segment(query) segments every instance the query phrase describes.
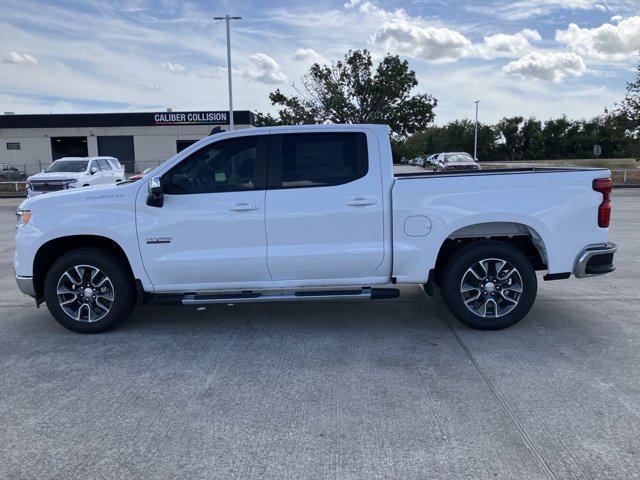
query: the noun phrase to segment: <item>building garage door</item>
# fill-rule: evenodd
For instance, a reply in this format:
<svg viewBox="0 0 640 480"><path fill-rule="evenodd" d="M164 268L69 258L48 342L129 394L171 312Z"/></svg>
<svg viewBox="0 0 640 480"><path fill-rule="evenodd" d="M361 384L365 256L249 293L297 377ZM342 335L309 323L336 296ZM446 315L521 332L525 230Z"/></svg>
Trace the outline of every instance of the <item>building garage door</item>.
<svg viewBox="0 0 640 480"><path fill-rule="evenodd" d="M51 137L52 155L54 161L64 157L88 157L87 137Z"/></svg>
<svg viewBox="0 0 640 480"><path fill-rule="evenodd" d="M101 156L109 156L116 157L125 168L126 172L135 172L135 161L133 136L97 136L98 148L98 154Z"/></svg>

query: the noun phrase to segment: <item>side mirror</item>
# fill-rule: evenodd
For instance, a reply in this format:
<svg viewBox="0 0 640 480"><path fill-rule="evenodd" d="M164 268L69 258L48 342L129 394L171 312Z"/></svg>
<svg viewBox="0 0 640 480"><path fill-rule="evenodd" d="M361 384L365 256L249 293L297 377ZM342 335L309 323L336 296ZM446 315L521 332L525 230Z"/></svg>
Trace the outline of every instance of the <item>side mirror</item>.
<svg viewBox="0 0 640 480"><path fill-rule="evenodd" d="M94 166L90 168L90 174L93 175L98 171L97 167Z"/></svg>
<svg viewBox="0 0 640 480"><path fill-rule="evenodd" d="M164 200L164 194L161 179L161 177L152 177L148 184L148 188L147 205L159 208L163 206Z"/></svg>

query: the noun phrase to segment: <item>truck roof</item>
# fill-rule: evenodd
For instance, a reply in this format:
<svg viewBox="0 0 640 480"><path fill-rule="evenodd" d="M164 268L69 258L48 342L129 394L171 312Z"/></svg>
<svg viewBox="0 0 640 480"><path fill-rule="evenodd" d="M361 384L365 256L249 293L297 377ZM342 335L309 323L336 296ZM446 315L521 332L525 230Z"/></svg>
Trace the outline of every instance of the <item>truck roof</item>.
<svg viewBox="0 0 640 480"><path fill-rule="evenodd" d="M103 159L118 160L114 157L108 156L96 156L92 157L62 157L54 161L57 161L62 160L67 161L85 161L99 159Z"/></svg>
<svg viewBox="0 0 640 480"><path fill-rule="evenodd" d="M347 130L357 128L367 128L375 130L383 129L388 133L390 133L390 128L388 125L380 124L314 124L311 125L267 126L263 127L247 128L233 131L233 133L238 134L240 133L250 135L262 130L281 131L294 131L299 130L303 131L316 130L330 130L343 129ZM213 134L218 135L232 133L229 131L223 131Z"/></svg>

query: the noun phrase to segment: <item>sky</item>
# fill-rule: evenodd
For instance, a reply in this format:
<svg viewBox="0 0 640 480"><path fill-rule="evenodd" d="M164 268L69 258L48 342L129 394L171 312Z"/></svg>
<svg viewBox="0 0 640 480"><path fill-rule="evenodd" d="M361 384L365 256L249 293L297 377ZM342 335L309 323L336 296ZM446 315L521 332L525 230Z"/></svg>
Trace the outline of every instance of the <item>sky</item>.
<svg viewBox="0 0 640 480"><path fill-rule="evenodd" d="M233 22L231 35L235 110L275 111L267 95L277 88L288 94L313 62L337 61L350 49L369 49L376 61L389 52L407 59L420 82L414 93L429 93L437 98L436 123L474 116L474 100L480 99L480 121L494 122L507 115L536 116L542 120L563 115L576 119L597 116L624 96L625 83L633 79L640 57L640 0L421 0L405 1L359 0L235 1L117 0L56 1L0 0L0 112L31 113L117 112L165 110L223 110L228 109L225 30L224 23L211 18L228 13L243 18Z"/></svg>

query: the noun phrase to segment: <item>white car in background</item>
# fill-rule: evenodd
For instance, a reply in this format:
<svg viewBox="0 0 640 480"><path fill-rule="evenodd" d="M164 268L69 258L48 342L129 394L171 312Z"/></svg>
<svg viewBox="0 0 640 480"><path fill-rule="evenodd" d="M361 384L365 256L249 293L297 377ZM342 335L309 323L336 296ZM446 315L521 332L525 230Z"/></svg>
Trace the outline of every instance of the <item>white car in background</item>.
<svg viewBox="0 0 640 480"><path fill-rule="evenodd" d="M479 164L472 156L465 152L446 152L432 155L427 158L427 162L436 172L465 171L471 171L480 170L481 168Z"/></svg>
<svg viewBox="0 0 640 480"><path fill-rule="evenodd" d="M124 168L115 157L65 157L55 161L40 173L28 177L26 182L27 196L29 197L49 192L81 187L115 184L125 180Z"/></svg>

